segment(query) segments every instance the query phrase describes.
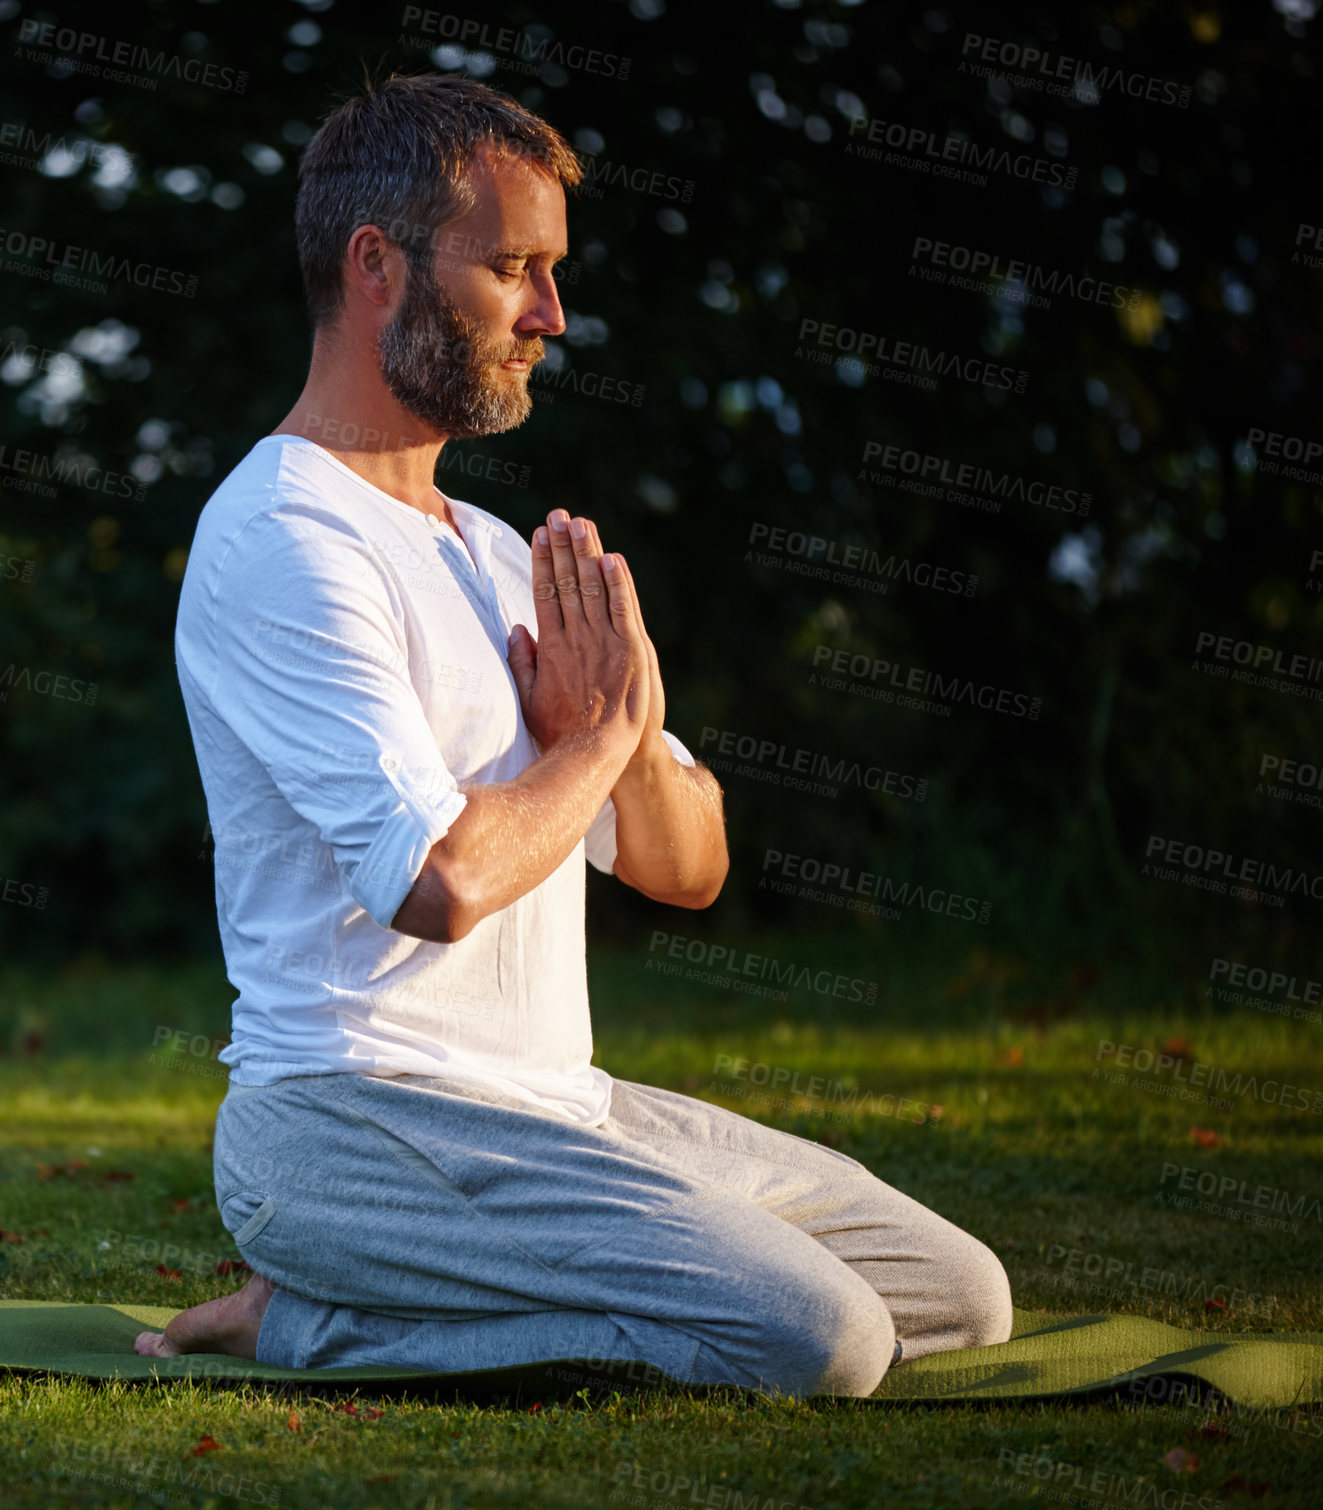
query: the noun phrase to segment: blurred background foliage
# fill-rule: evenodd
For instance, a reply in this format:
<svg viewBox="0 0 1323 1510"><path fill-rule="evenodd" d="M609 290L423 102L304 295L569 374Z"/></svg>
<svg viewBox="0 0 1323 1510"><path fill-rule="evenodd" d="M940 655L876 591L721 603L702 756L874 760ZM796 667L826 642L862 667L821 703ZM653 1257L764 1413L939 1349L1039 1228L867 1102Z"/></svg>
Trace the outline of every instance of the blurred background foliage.
<svg viewBox="0 0 1323 1510"><path fill-rule="evenodd" d="M1200 631L1314 657L1323 655L1320 490L1258 471L1250 429L1323 438L1312 386L1320 349L1320 270L1297 247L1297 226L1319 220L1312 0L1249 7L1137 4L1043 8L756 0L722 12L652 0L432 9L339 1L145 4L79 13L0 1L0 148L5 153L0 300L0 650L3 759L0 938L9 960L97 954L218 955L207 814L172 661L177 593L199 510L223 477L293 405L311 352L291 228L298 156L323 115L371 69L468 71L538 109L594 161L589 189L569 202L570 257L560 288L569 324L524 427L446 451L437 482L529 532L553 505L589 513L632 563L668 687L668 726L701 756L709 728L928 778L923 803L846 785L833 800L723 772L734 868L715 911L681 928L705 938L744 928L834 927L851 956L928 922L934 948L1071 946L1207 963L1208 951L1305 968L1321 905L1302 894L1275 910L1142 876L1150 834L1321 874L1318 810L1255 792L1262 756L1319 757L1320 704L1192 670ZM769 847L992 900L987 929L920 915L887 925L758 888ZM947 719L809 683L820 644L1042 699L1038 721L957 706ZM978 575L974 598L893 582L885 593L820 580L748 554L758 525ZM1016 500L991 513L875 481L877 449L888 445L1092 495L1088 518ZM984 188L854 154L860 115L1075 169L1073 188L992 171ZM913 275L919 237L1133 289L1133 309L1057 293L1049 308L1026 307L1012 282L973 292ZM1023 393L945 377L928 393L801 338L806 320L1007 366L1028 375ZM1055 93L972 71L969 33L1176 85L1186 104L1067 87ZM22 39L47 22L176 60L151 86L100 78L74 46L38 58ZM36 277L43 241L166 270L157 288L114 277L104 292ZM658 910L603 878L593 877L592 937L643 948ZM38 671L97 685L95 701L36 691ZM72 480L35 488L36 469L59 462ZM575 46L630 63L584 65Z"/></svg>

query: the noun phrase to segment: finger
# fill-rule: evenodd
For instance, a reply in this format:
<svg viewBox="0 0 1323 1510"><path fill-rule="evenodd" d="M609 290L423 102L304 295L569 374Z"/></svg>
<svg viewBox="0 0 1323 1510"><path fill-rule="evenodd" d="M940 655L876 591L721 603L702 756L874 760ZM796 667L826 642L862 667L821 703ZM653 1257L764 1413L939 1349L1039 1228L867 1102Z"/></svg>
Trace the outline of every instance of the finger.
<svg viewBox="0 0 1323 1510"><path fill-rule="evenodd" d="M632 573L627 563L621 555L620 559L623 574L628 583L630 595L639 635L646 641L648 638L641 611L641 607Z"/></svg>
<svg viewBox="0 0 1323 1510"><path fill-rule="evenodd" d="M600 561L600 552L595 553L592 533L588 528L590 521L577 517L571 520L570 538L577 565L580 595L585 618L590 624L599 625L607 619L609 612Z"/></svg>
<svg viewBox="0 0 1323 1510"><path fill-rule="evenodd" d="M624 639L636 642L640 639L637 617L632 600L632 592L623 559L617 551L606 555L602 559L602 567L607 589L611 623L616 632Z"/></svg>
<svg viewBox="0 0 1323 1510"><path fill-rule="evenodd" d="M508 663L515 682L520 703L526 722L531 704L531 697L536 675L536 644L525 626L518 624L513 629L509 638Z"/></svg>
<svg viewBox="0 0 1323 1510"><path fill-rule="evenodd" d="M590 519L585 519L594 554L599 558L604 554L599 532L594 521Z"/></svg>
<svg viewBox="0 0 1323 1510"><path fill-rule="evenodd" d="M656 696L661 696L661 677L657 653L643 622L641 605L631 570L622 557L623 571L629 582L639 633L646 648L650 675Z"/></svg>
<svg viewBox="0 0 1323 1510"><path fill-rule="evenodd" d="M569 532L569 514L563 509L553 509L547 517L550 536L555 586L560 599L560 609L566 631L572 634L586 622L579 587L579 571Z"/></svg>
<svg viewBox="0 0 1323 1510"><path fill-rule="evenodd" d="M564 622L554 574L554 561L547 528L540 525L534 532L532 540L532 586L539 641L554 633L564 633Z"/></svg>

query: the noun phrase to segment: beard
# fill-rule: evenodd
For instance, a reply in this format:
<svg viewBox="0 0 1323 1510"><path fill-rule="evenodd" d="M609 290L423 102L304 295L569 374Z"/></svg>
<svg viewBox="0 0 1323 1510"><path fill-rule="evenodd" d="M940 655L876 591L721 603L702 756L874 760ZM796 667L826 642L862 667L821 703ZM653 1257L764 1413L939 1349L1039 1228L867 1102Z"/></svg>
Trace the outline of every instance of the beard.
<svg viewBox="0 0 1323 1510"><path fill-rule="evenodd" d="M475 323L448 298L428 268L409 268L404 295L395 319L379 333L377 344L383 379L392 395L408 412L450 438L464 439L503 432L522 423L533 409L527 385L527 374L506 373L500 363L514 359L526 360L530 370L545 354L541 339L495 343L485 340Z"/></svg>

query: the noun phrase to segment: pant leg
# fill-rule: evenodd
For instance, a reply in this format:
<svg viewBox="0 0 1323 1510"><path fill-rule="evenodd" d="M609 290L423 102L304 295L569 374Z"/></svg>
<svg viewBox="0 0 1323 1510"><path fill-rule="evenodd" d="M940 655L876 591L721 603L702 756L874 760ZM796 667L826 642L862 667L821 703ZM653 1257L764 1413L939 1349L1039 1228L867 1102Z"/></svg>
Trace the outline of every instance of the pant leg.
<svg viewBox="0 0 1323 1510"><path fill-rule="evenodd" d="M882 1181L849 1155L680 1093L616 1079L613 1086L611 1120L660 1154L670 1151L678 1164L706 1178L718 1180L809 1235L868 1282L887 1305L903 1357L913 1360L932 1352L1000 1343L1010 1338L1013 1316L1010 1285L1001 1262L985 1244L916 1200Z"/></svg>
<svg viewBox="0 0 1323 1510"><path fill-rule="evenodd" d="M217 1119L216 1180L222 1219L248 1261L277 1285L260 1330L258 1358L300 1368L378 1362L453 1371L563 1358L638 1359L685 1383L730 1383L795 1395L872 1393L891 1361L896 1337L886 1306L868 1283L806 1232L685 1161L692 1147L679 1139L659 1153L614 1119L589 1129L487 1091L427 1077L388 1079L352 1074L295 1078L262 1088L231 1087ZM692 1115L706 1103L678 1098L673 1115Z"/></svg>

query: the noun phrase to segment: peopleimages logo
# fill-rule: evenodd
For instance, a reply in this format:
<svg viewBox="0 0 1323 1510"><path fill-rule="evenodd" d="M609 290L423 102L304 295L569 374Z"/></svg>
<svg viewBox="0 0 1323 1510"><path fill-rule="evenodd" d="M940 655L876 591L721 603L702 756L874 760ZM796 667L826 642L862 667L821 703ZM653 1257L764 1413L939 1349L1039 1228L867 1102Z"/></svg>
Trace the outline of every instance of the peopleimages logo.
<svg viewBox="0 0 1323 1510"><path fill-rule="evenodd" d="M1215 957L1211 964L1206 992L1211 998L1233 1005L1244 1005L1260 1011L1315 1023L1323 1022L1323 1013L1312 1008L1323 1001L1323 982L1305 979L1302 989L1297 976Z"/></svg>
<svg viewBox="0 0 1323 1510"><path fill-rule="evenodd" d="M1159 1186L1164 1187L1173 1180L1180 1191L1194 1191L1223 1203L1230 1196L1237 1205L1277 1213L1286 1212L1292 1218L1303 1217L1323 1224L1323 1205L1318 1198L1275 1187L1262 1185L1250 1186L1246 1180L1238 1180L1233 1176L1164 1161Z"/></svg>
<svg viewBox="0 0 1323 1510"><path fill-rule="evenodd" d="M44 455L22 448L11 449L5 442L0 445L0 485L54 498L58 486L70 485L117 497L143 501L147 485L137 477L101 467L95 460L85 455L65 453L54 456Z"/></svg>
<svg viewBox="0 0 1323 1510"><path fill-rule="evenodd" d="M1126 1297L1141 1291L1182 1298L1186 1301L1224 1301L1235 1311L1270 1311L1277 1302L1277 1296L1266 1296L1218 1281L1211 1282L1206 1275L1122 1260L1114 1255L1088 1251L1052 1243L1041 1270L1061 1288ZM1094 1284L1080 1283L1081 1279L1098 1281Z"/></svg>
<svg viewBox="0 0 1323 1510"><path fill-rule="evenodd" d="M1086 1494L1096 1498L1102 1505L1125 1504L1144 1507L1148 1510L1220 1510L1225 1502L1205 1494L1196 1494L1173 1487L1160 1490L1157 1485L1112 1470L1092 1469L1070 1462L1051 1459L1045 1456L1003 1448L998 1453L998 1467L1055 1488L1042 1496L1075 1504L1082 1502L1076 1496ZM1019 1486L999 1472L994 1482L1003 1482L1012 1493L1027 1493L1029 1485Z"/></svg>
<svg viewBox="0 0 1323 1510"><path fill-rule="evenodd" d="M1142 296L1141 290L1087 276L1081 277L1020 260L1003 258L1001 254L918 236L911 251L911 275L917 270L922 277L959 287L968 285L977 292L992 292L1029 301L1046 308L1056 294L1108 307L1136 309ZM951 272L970 275L966 278L951 278Z"/></svg>
<svg viewBox="0 0 1323 1510"><path fill-rule="evenodd" d="M883 558L879 552L863 545L845 545L822 537L761 522L751 524L748 546L759 546L756 565L787 565L801 573L885 594L891 580L899 580L938 591L971 597L976 596L978 577L961 571L892 555ZM749 549L744 559L752 563L755 552Z"/></svg>
<svg viewBox="0 0 1323 1510"><path fill-rule="evenodd" d="M71 27L59 27L58 22L23 19L19 32L20 56L29 61L63 64L70 70L116 82L144 83L154 90L161 77L173 77L192 83L238 94L245 93L248 73L190 57L186 59L134 43L116 41ZM144 69L145 75L135 79L128 69ZM48 52L35 50L54 47L60 58ZM145 76L152 74L160 76L154 79Z"/></svg>
<svg viewBox="0 0 1323 1510"><path fill-rule="evenodd" d="M704 726L700 736L700 750L715 746L716 755L730 755L766 768L769 774L784 772L818 778L919 801L924 801L928 780L839 757L835 758L804 748L793 748L775 740Z"/></svg>
<svg viewBox="0 0 1323 1510"><path fill-rule="evenodd" d="M855 978L824 968L817 969L728 945L722 945L654 929L649 944L649 956L662 947L670 958L736 977L749 977L764 981L770 979L779 986L810 990L821 995L875 1004L879 997L879 982ZM655 968L651 960L646 968Z"/></svg>
<svg viewBox="0 0 1323 1510"><path fill-rule="evenodd" d="M1196 658L1190 669L1228 680L1290 693L1317 701L1323 699L1323 687L1311 684L1323 683L1323 658L1296 653L1283 660L1284 652L1280 649L1204 630L1199 632L1196 642ZM1211 651L1212 659L1205 664L1197 658L1205 650Z"/></svg>
<svg viewBox="0 0 1323 1510"><path fill-rule="evenodd" d="M842 357L856 358L870 375L876 375L882 370L870 357L890 368L900 369L900 375L922 386L933 387L937 377L953 377L972 384L1021 393L1027 389L1028 372L991 362L987 358L933 350L913 341L889 339L885 334L804 318L800 323L796 356L833 363Z"/></svg>
<svg viewBox="0 0 1323 1510"><path fill-rule="evenodd" d="M1323 484L1323 471L1313 470L1311 465L1323 457L1323 443L1315 439L1291 435L1252 426L1240 450L1252 456L1255 470L1261 473L1316 485Z"/></svg>
<svg viewBox="0 0 1323 1510"><path fill-rule="evenodd" d="M1107 1061L1118 1069L1132 1070L1137 1074L1164 1078L1169 1070L1171 1084L1192 1088L1207 1086L1210 1092L1244 1096L1287 1110L1302 1110L1314 1115L1323 1115L1323 1093L1274 1079L1262 1079L1256 1074L1247 1075L1242 1071L1230 1073L1214 1063L1188 1059L1182 1054L1101 1040L1095 1055L1095 1064ZM1093 1079L1110 1079L1115 1083L1125 1083L1125 1077L1108 1076L1095 1069ZM1200 1095L1181 1098L1201 1101Z"/></svg>
<svg viewBox="0 0 1323 1510"><path fill-rule="evenodd" d="M583 197L602 198L605 187L622 187L641 193L686 204L691 203L695 188L694 181L645 167L633 167L592 154L585 154L582 159L585 177L577 192Z"/></svg>
<svg viewBox="0 0 1323 1510"><path fill-rule="evenodd" d="M910 168L986 188L985 173L992 172L1072 190L1078 178L1078 168L1058 160L1048 159L995 146L979 147L962 136L948 135L939 139L936 133L920 126L857 115L850 120L849 139L844 146L846 155L884 161L885 165ZM884 154L882 146L895 149Z"/></svg>
<svg viewBox="0 0 1323 1510"><path fill-rule="evenodd" d="M569 70L593 73L622 82L628 79L632 58L573 43L567 44L552 37L533 35L529 32L413 5L405 5L402 17L402 25L418 27L418 41L429 50L444 42L457 45L468 51L496 54L513 61L505 65L516 71L536 75L549 64ZM408 44L414 39L403 35L398 41Z"/></svg>
<svg viewBox="0 0 1323 1510"><path fill-rule="evenodd" d="M824 862L815 857L789 854L770 848L765 851L759 888L821 901L853 911L877 914L879 907L861 899L880 898L884 910L893 918L900 915L887 905L893 902L949 917L985 924L989 921L993 903L942 888L922 885L910 881L898 882L880 873L857 871L835 862Z"/></svg>
<svg viewBox="0 0 1323 1510"><path fill-rule="evenodd" d="M1315 268L1323 266L1323 256L1315 255L1307 251L1301 252L1300 247L1306 243L1312 244L1315 254L1323 250L1323 227L1317 227L1303 222L1298 224L1292 262Z"/></svg>
<svg viewBox="0 0 1323 1510"><path fill-rule="evenodd" d="M1287 866L1280 868L1269 862L1249 857L1241 858L1217 849L1151 834L1147 841L1141 873L1162 880L1180 880L1185 884L1247 900L1261 900L1278 906L1286 894L1301 893L1323 902L1323 874L1313 874ZM1266 889L1262 893L1251 888L1260 886Z"/></svg>
<svg viewBox="0 0 1323 1510"><path fill-rule="evenodd" d="M1298 977L1280 972L1233 962L1220 958L1214 958L1211 964L1209 977L1212 981L1224 976L1230 985L1244 986L1253 991L1267 991L1269 995L1281 994L1286 1001L1313 1004L1323 1001L1323 982L1305 979L1302 989L1298 989L1300 983Z"/></svg>
<svg viewBox="0 0 1323 1510"><path fill-rule="evenodd" d="M979 77L1004 76L1026 88L1069 97L1083 103L1096 104L1107 91L1136 100L1188 108L1192 91L1188 85L1115 66L1099 66L1065 55L1055 55L1038 47L986 37L971 32L965 34L959 71ZM971 51L979 61L969 62Z"/></svg>
<svg viewBox="0 0 1323 1510"><path fill-rule="evenodd" d="M99 141L79 134L54 136L49 130L40 135L24 121L0 122L0 161L11 165L39 168L42 163L53 157L79 168L87 166L102 170L129 169L140 174L143 162L139 155L128 151L116 143Z"/></svg>
<svg viewBox="0 0 1323 1510"><path fill-rule="evenodd" d="M198 277L179 271L109 253L103 254L88 248L65 243L62 251L58 242L16 230L0 229L0 245L7 259L4 265L5 270L67 286L86 287L98 292L108 292L108 286L93 280L102 278L130 282L138 286L192 298L196 296ZM75 272L93 275L91 279L78 279Z"/></svg>
<svg viewBox="0 0 1323 1510"><path fill-rule="evenodd" d="M820 643L814 647L813 664L816 669L830 664L832 675L816 670L810 673L809 684L837 691L843 690L889 702L894 701L896 692L930 694L938 701L928 706L948 714L955 703L1038 721L1043 699L954 675L949 677L918 667L905 667L882 658ZM912 700L901 695L900 706L908 706Z"/></svg>
<svg viewBox="0 0 1323 1510"><path fill-rule="evenodd" d="M964 504L991 505L989 511L998 512L1004 499L1023 502L1086 518L1091 508L1091 493L1026 479L1009 473L999 473L979 464L956 462L944 456L871 441L865 443L858 480Z"/></svg>

